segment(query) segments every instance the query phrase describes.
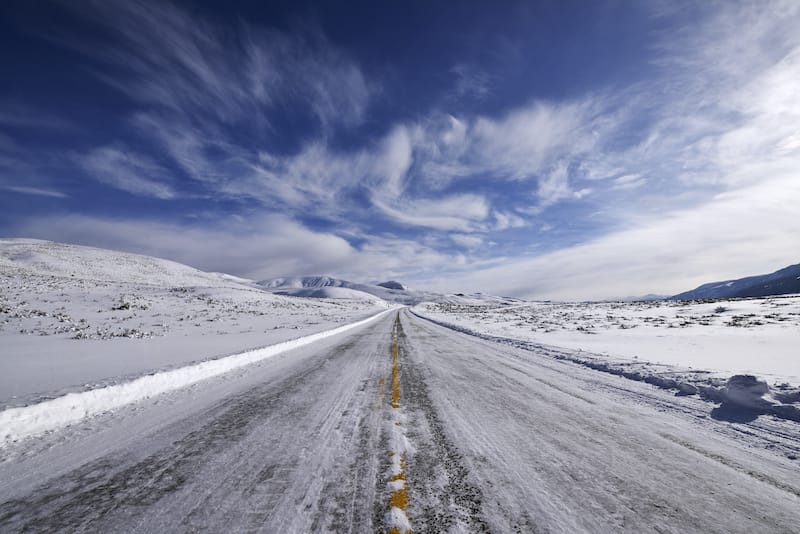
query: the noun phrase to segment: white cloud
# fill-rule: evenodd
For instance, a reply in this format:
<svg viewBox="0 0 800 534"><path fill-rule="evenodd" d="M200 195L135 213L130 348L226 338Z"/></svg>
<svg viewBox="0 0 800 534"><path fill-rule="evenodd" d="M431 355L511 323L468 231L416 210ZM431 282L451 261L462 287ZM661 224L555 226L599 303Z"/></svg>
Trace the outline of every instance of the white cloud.
<svg viewBox="0 0 800 534"><path fill-rule="evenodd" d="M450 234L449 237L454 243L462 247L469 249L473 249L483 244L483 240L481 237L472 235L464 234Z"/></svg>
<svg viewBox="0 0 800 534"><path fill-rule="evenodd" d="M475 150L474 158L484 167L518 180L534 178L554 164L566 153L584 151L588 149L587 138L579 132L586 124L589 113L589 100L584 103L557 103L535 102L530 105L510 112L500 120L480 117L476 120L473 127L471 148Z"/></svg>
<svg viewBox="0 0 800 534"><path fill-rule="evenodd" d="M69 196L60 191L36 187L8 185L0 185L0 189L1 189L21 194L59 198L66 198Z"/></svg>
<svg viewBox="0 0 800 534"><path fill-rule="evenodd" d="M513 213L496 211L492 214L495 220L494 230L502 231L511 228L518 228L527 226L528 224L523 218Z"/></svg>
<svg viewBox="0 0 800 534"><path fill-rule="evenodd" d="M550 206L562 200L571 198L578 199L590 193L592 190L586 189L575 191L570 187L568 165L564 162L559 162L544 176L538 180L537 194L539 201L539 208Z"/></svg>
<svg viewBox="0 0 800 534"><path fill-rule="evenodd" d="M383 125L385 133L355 148L337 150L332 131L364 122L375 90L358 65L313 30L294 34L260 31L245 24L235 36L170 4L96 3L93 18L119 35L120 46L102 54L112 62L127 66L129 78L107 80L148 109L131 119L139 134L159 145L160 153L209 194L256 200L283 215L271 222L312 244L316 238L287 223L292 215L305 212L337 224L339 234L359 234L366 244L356 250L329 233L319 243L338 270L354 263L388 273L414 273L401 265L384 244L389 242L427 275L450 269L461 274L451 279L483 290L542 296L602 296L680 290L708 279L769 270L788 262L797 218L787 201L795 202L800 160L800 3L778 1L765 4L725 3L694 6L699 15L688 21L684 12L664 10L658 16L677 17L654 45L652 77L562 102L537 100L496 115L450 114L447 109L424 111L417 119ZM490 234L529 225L543 229L563 226L547 217L566 201L577 226L596 222L600 212L614 232L540 257L508 258L489 267L472 257L438 254L435 245L454 242L478 254L498 237ZM157 162L117 147L101 147L81 157L81 165L100 181L136 194L170 198L176 193ZM271 144L273 112L302 107L321 128L299 147L276 149ZM459 67L462 95L484 93L480 72ZM422 244L371 234L377 227L387 232L425 229ZM301 263L281 260L281 268L326 265L299 252ZM234 236L233 226L195 235L221 245L215 234ZM0 155L0 167L19 171L19 158ZM179 232L162 226L151 228L161 236ZM258 248L260 241L251 236L239 245ZM59 189L38 183L25 185L45 191ZM17 147L0 136L3 150ZM269 243L290 255L275 238Z"/></svg>
<svg viewBox="0 0 800 534"><path fill-rule="evenodd" d="M407 127L395 127L380 144L375 162L374 176L380 180L377 189L380 198L397 198L403 193L408 172L413 162L413 154L410 134Z"/></svg>
<svg viewBox="0 0 800 534"><path fill-rule="evenodd" d="M76 157L80 165L97 180L108 185L137 195L150 196L161 199L170 199L175 197L175 193L171 186L165 183L166 179L166 171L148 157L119 148L110 146L95 149L88 153Z"/></svg>
<svg viewBox="0 0 800 534"><path fill-rule="evenodd" d="M472 194L463 194L431 199L417 198L412 201L402 201L392 206L377 199L373 199L373 203L386 215L397 222L412 226L420 226L445 231L451 230L467 232L482 228L482 226L476 224L485 220L489 213L489 207L485 198L481 196Z"/></svg>
<svg viewBox="0 0 800 534"><path fill-rule="evenodd" d="M646 180L638 173L632 174L626 174L618 177L613 180L613 189L634 189L639 187L645 184Z"/></svg>
<svg viewBox="0 0 800 534"><path fill-rule="evenodd" d="M533 298L590 299L651 293L674 294L707 282L769 272L798 261L800 246L800 219L796 216L800 198L800 172L793 170L784 175L738 191L721 195L699 207L661 215L640 222L640 227L616 232L586 243L535 257L511 259L503 264L486 269L450 273L438 280L442 288L453 291L475 288L493 293ZM432 286L438 282L431 279Z"/></svg>
<svg viewBox="0 0 800 534"><path fill-rule="evenodd" d="M336 49L321 32L310 26L290 33L255 29L242 21L234 31L216 25L167 2L145 3L136 1L122 2L94 1L90 10L75 6L76 12L113 32L117 40L116 46L96 47L77 38L72 45L90 54L127 69L130 76L122 79L98 73L99 77L136 100L169 109L181 115L215 118L227 124L245 120L270 125L270 112L291 102L311 111L323 125L339 123L356 124L361 121L374 91L357 65Z"/></svg>

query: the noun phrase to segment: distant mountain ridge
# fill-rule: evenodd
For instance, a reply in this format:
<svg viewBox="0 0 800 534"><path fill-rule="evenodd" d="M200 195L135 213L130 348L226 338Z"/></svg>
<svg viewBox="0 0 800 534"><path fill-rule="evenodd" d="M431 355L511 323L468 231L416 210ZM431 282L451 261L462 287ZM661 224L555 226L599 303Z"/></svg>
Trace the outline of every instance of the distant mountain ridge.
<svg viewBox="0 0 800 534"><path fill-rule="evenodd" d="M334 287L346 287L350 288L353 284L344 280L337 279L326 276L305 276L301 277L283 277L263 280L256 283L266 288L311 288Z"/></svg>
<svg viewBox="0 0 800 534"><path fill-rule="evenodd" d="M326 276L305 276L303 277L285 277L263 280L255 283L277 294L292 296L320 297L327 295L326 288L339 288L369 294L387 301L407 305L415 305L426 301L431 302L461 304L514 304L522 301L507 297L496 297L477 293L468 295L462 294L447 295L425 291L411 290L405 287L399 282L393 280L374 285L358 283Z"/></svg>
<svg viewBox="0 0 800 534"><path fill-rule="evenodd" d="M390 289L403 290L407 289L403 286L403 285L396 281L390 280L390 281L379 283L376 285L378 286Z"/></svg>
<svg viewBox="0 0 800 534"><path fill-rule="evenodd" d="M800 293L800 264L794 264L769 274L752 276L739 279L707 283L692 290L668 297L672 300L688 300L714 298L749 297L754 297Z"/></svg>
<svg viewBox="0 0 800 534"><path fill-rule="evenodd" d="M604 301L611 302L643 302L650 301L665 300L671 298L669 295L650 294L635 296L631 296L615 298L609 298Z"/></svg>
<svg viewBox="0 0 800 534"><path fill-rule="evenodd" d="M276 293L294 296L310 296L317 293L307 291L331 287L338 288L344 288L369 294L390 302L394 302L409 305L413 305L426 300L432 300L441 296L436 294L405 289L399 282L391 281L376 285L357 283L326 276L306 276L302 277L285 277L263 280L256 283Z"/></svg>

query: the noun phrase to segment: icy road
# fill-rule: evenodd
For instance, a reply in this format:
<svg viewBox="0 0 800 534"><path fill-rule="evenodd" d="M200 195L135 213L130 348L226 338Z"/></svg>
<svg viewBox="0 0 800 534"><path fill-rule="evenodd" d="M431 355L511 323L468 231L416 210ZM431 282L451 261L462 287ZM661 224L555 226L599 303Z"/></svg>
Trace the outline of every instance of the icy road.
<svg viewBox="0 0 800 534"><path fill-rule="evenodd" d="M0 449L0 531L184 532L191 531L242 532L559 532L800 532L800 424L763 417L745 423L711 419L711 404L544 356L451 331L401 310L364 326L201 383L99 416L59 431Z"/></svg>

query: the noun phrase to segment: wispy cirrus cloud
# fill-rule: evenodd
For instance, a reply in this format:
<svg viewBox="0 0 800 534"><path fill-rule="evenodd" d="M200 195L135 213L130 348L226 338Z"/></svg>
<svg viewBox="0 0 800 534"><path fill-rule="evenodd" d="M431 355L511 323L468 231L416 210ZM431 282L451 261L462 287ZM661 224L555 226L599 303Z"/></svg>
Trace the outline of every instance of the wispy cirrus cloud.
<svg viewBox="0 0 800 534"><path fill-rule="evenodd" d="M63 192L55 190L36 187L11 185L4 185L0 184L0 189L20 194L39 196L57 198L68 198L67 194Z"/></svg>
<svg viewBox="0 0 800 534"><path fill-rule="evenodd" d="M105 70L97 75L136 101L169 109L182 116L195 118L200 124L211 117L227 124L253 123L257 126L270 126L272 113L284 106L303 107L310 110L322 124L357 124L362 120L375 90L355 63L329 43L322 32L310 25L292 33L255 28L243 21L235 27L220 26L168 2L116 1L93 1L91 10L80 7L80 14L113 33L116 42L100 49L90 47L84 40L76 39L73 45L106 62L121 75L109 75Z"/></svg>
<svg viewBox="0 0 800 534"><path fill-rule="evenodd" d="M498 117L474 116L457 117L436 111L425 117L392 125L385 134L356 148L334 148L329 135L337 128L361 124L379 84L369 80L355 62L331 44L321 31L309 25L291 34L240 23L234 28L213 22L170 3L122 2L93 2L93 10L76 12L113 36L108 46L97 47L76 36L71 45L108 66L96 71L101 79L131 98L139 108L129 116L130 134L153 147L156 153L133 155L120 140L111 147L99 147L80 157L79 166L98 181L135 194L167 199L179 195L154 160L165 158L208 195L236 199L254 199L275 210L296 215L313 207L315 214L337 222L362 218L365 222L377 215L385 221L409 227L484 233L519 225L524 213L513 206L504 208L500 223L487 221L493 211L492 199L484 193L447 191L454 180L484 175L490 180L542 180L546 204L560 200L547 190L547 173L561 150L576 144L574 133L584 111L580 104L536 102ZM288 111L316 119L315 133L297 147L282 147L275 126ZM464 63L453 71L474 96L486 93L487 76L479 69ZM464 203L461 210L450 208L459 202Z"/></svg>
<svg viewBox="0 0 800 534"><path fill-rule="evenodd" d="M477 99L483 99L488 97L491 92L491 77L487 72L476 66L468 63L457 63L450 69L450 73L454 75L455 79L454 95L457 97L467 97Z"/></svg>
<svg viewBox="0 0 800 534"><path fill-rule="evenodd" d="M0 189L17 194L56 198L65 198L70 197L49 176L54 165L54 156L46 149L33 148L18 142L11 136L0 132ZM6 114L0 107L0 126L22 127L26 129L52 129L60 132L74 131L69 123L47 115L37 114L23 108Z"/></svg>
<svg viewBox="0 0 800 534"><path fill-rule="evenodd" d="M165 170L149 157L116 146L109 146L94 149L88 153L75 156L79 164L98 181L112 187L138 195L149 196L161 199L170 199L176 196L174 189L167 182L167 174Z"/></svg>
<svg viewBox="0 0 800 534"><path fill-rule="evenodd" d="M450 92L462 98L456 104L446 93L435 108L391 114L391 121L373 114L381 82L311 25L291 33L261 28L249 22L211 21L197 11L169 3L97 2L79 14L110 35L102 50L76 37L104 81L124 94L130 105L116 137L67 160L96 181L141 196L175 200L186 191L201 198L258 206L291 234L319 243L301 231L319 225L330 229L330 266L293 249L274 246L282 255L296 254L314 268L333 268L344 274L347 261L361 261L379 272L412 275L391 257L388 242L416 267L419 279L445 273L451 283L514 294L506 280L517 282L518 294L564 296L593 293L596 288L623 295L637 290L616 290L615 282L640 283L642 293L658 290L649 272L685 283L690 270L722 274L739 247L758 251L738 266L748 274L796 249L787 202L800 203L794 183L800 163L800 37L796 31L800 13L797 3L777 1L760 6L746 3L682 4L679 10L653 4L654 15L668 31L649 36L647 74L571 92L570 99L546 99L533 93L524 104L477 107L491 97L494 80L468 57L456 61ZM0 167L37 159L34 153L20 155L18 143L0 136ZM770 232L744 200L751 197L777 229L759 243L756 234ZM8 182L9 186L60 190L45 181ZM175 227L152 227L165 236L179 232ZM267 231L260 217L249 215L255 227ZM50 167L53 177L75 170ZM536 284L518 282L534 271ZM232 235L234 225L213 230ZM286 257L281 268L299 268ZM240 245L258 247L255 236ZM681 263L681 254L702 258ZM536 247L548 240L547 253ZM566 272L572 283L558 281Z"/></svg>
<svg viewBox="0 0 800 534"><path fill-rule="evenodd" d="M452 230L464 232L468 232L482 228L481 223L489 216L489 207L485 198L481 196L472 194L462 194L428 199L417 198L412 201L405 201L401 199L393 205L385 204L380 200L373 200L376 206L387 216L401 224L429 228L446 231Z"/></svg>
<svg viewBox="0 0 800 534"><path fill-rule="evenodd" d="M767 7L750 4L715 4L717 9L679 31L663 35L658 43L660 75L608 95L588 129L596 139L589 150L562 154L571 181L586 180L603 201L605 210L618 206L614 216L623 223L606 234L553 252L510 258L504 265L448 275L448 288L481 287L493 292L540 298L600 298L652 292L675 293L714 279L725 279L769 271L797 261L800 228L793 212L800 201L800 136L796 127L800 118L800 37L795 28L800 19L800 6L791 2L774 2ZM564 171L551 189L558 196Z"/></svg>

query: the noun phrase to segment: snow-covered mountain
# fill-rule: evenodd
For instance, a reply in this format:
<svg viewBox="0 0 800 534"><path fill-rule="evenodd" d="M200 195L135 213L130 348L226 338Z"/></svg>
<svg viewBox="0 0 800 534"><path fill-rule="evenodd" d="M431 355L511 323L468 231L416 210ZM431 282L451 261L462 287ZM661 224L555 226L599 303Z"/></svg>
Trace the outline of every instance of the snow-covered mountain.
<svg viewBox="0 0 800 534"><path fill-rule="evenodd" d="M396 281L391 280L389 281L376 284L381 287L390 288L388 289L404 290L405 288L402 284Z"/></svg>
<svg viewBox="0 0 800 534"><path fill-rule="evenodd" d="M753 276L738 279L715 282L704 284L692 290L672 296L671 299L680 300L687 300L713 298L752 297L800 293L800 264L795 264L769 274Z"/></svg>
<svg viewBox="0 0 800 534"><path fill-rule="evenodd" d="M492 296L479 293L465 294L443 294L425 291L412 290L407 288L397 281L384 282L377 285L358 283L326 276L308 276L304 277L286 277L263 280L257 284L277 294L293 296L322 296L319 290L323 289L329 292L334 288L340 288L372 295L386 301L409 305L414 305L424 302L473 305L478 303L499 305L523 302L513 298Z"/></svg>
<svg viewBox="0 0 800 534"><path fill-rule="evenodd" d="M318 296L320 289L341 288L371 295L387 301L411 305L430 300L439 300L441 295L433 293L408 290L396 282L392 282L390 287L386 283L375 285L358 283L326 276L308 276L304 277L286 277L263 280L257 284L277 294L296 296Z"/></svg>

